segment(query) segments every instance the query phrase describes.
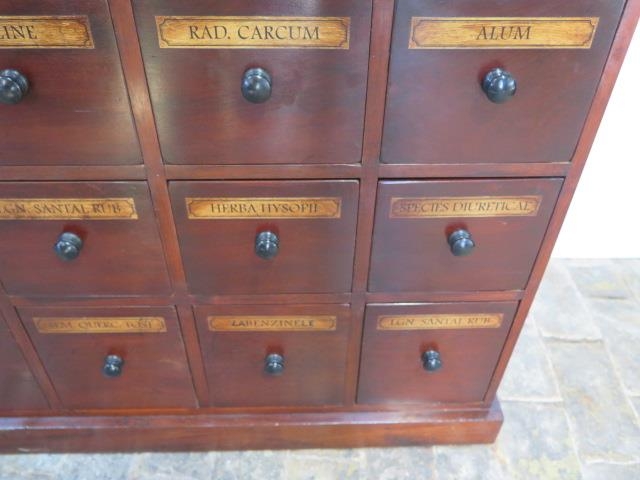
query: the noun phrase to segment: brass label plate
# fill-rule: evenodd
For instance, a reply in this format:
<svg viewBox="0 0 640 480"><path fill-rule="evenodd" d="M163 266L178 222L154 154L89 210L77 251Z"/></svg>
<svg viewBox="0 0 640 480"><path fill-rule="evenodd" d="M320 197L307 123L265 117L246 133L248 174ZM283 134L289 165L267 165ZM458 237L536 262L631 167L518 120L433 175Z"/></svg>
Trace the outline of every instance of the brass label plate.
<svg viewBox="0 0 640 480"><path fill-rule="evenodd" d="M296 17L274 16L250 16L246 17L212 16L193 17L185 16L156 16L156 23L160 48L198 48L217 49L268 48L349 49L350 29L350 17Z"/></svg>
<svg viewBox="0 0 640 480"><path fill-rule="evenodd" d="M409 49L590 49L599 21L598 17L501 17L497 18L479 17L454 17L450 18L412 17L411 24Z"/></svg>
<svg viewBox="0 0 640 480"><path fill-rule="evenodd" d="M303 197L295 198L291 197L275 198L192 198L188 197L185 199L189 219L278 219L301 218L322 218L337 219L341 217L341 197L329 197L315 198Z"/></svg>
<svg viewBox="0 0 640 480"><path fill-rule="evenodd" d="M88 16L0 16L0 48L41 49L51 48L62 49L94 49L94 43L90 27Z"/></svg>
<svg viewBox="0 0 640 480"><path fill-rule="evenodd" d="M336 330L337 320L336 316L326 315L301 315L297 316L211 316L207 317L208 327L210 331L239 331L243 332L252 331L308 331L312 332L317 331L332 331Z"/></svg>
<svg viewBox="0 0 640 480"><path fill-rule="evenodd" d="M503 318L503 314L495 314L476 313L472 314L443 314L421 315L403 315L381 316L377 318L377 330L425 330L458 329L499 328L502 324Z"/></svg>
<svg viewBox="0 0 640 480"><path fill-rule="evenodd" d="M36 317L33 320L38 332L42 334L95 334L118 333L163 333L167 332L165 321L163 317Z"/></svg>
<svg viewBox="0 0 640 480"><path fill-rule="evenodd" d="M138 219L134 198L84 198L80 199L72 198L5 198L0 200L0 220L119 220L123 219L130 220Z"/></svg>
<svg viewBox="0 0 640 480"><path fill-rule="evenodd" d="M391 197L389 218L449 218L472 217L497 217L520 216L536 216L542 200L542 196L534 196L500 197L486 196L474 197Z"/></svg>

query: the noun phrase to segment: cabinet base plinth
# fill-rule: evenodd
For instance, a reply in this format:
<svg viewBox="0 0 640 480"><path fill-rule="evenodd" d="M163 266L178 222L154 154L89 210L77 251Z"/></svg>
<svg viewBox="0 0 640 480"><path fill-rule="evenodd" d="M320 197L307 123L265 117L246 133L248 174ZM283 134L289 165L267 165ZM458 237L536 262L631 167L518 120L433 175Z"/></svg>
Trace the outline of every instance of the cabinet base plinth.
<svg viewBox="0 0 640 480"><path fill-rule="evenodd" d="M63 452L201 451L214 450L338 448L477 443L490 443L496 440L503 418L497 399L489 409L434 411L403 410L296 413L238 413L212 414L204 413L161 415L11 417L0 418L0 451L29 453Z"/></svg>

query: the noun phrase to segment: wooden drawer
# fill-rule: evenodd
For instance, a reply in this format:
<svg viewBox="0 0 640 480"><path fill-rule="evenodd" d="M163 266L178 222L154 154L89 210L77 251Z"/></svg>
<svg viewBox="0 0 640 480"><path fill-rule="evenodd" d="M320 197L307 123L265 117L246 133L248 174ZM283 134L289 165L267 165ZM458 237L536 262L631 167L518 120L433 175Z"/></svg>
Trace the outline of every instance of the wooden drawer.
<svg viewBox="0 0 640 480"><path fill-rule="evenodd" d="M182 255L190 290L197 294L254 294L347 292L351 290L357 209L358 181L243 181L233 182L213 181L209 182L171 182L170 189Z"/></svg>
<svg viewBox="0 0 640 480"><path fill-rule="evenodd" d="M33 182L11 183L0 183L0 278L7 292L18 295L97 295L116 294L127 295L168 293L170 288L167 271L146 182L107 182L85 183L61 182ZM77 258L71 258L77 253L78 239L82 242Z"/></svg>
<svg viewBox="0 0 640 480"><path fill-rule="evenodd" d="M397 181L382 181L379 185L369 286L370 291L478 291L523 289L527 282L561 186L562 179L524 179L492 180Z"/></svg>
<svg viewBox="0 0 640 480"><path fill-rule="evenodd" d="M65 407L75 409L114 408L151 408L196 407L196 400L175 310L167 307L131 308L24 307L19 309L20 316Z"/></svg>
<svg viewBox="0 0 640 480"><path fill-rule="evenodd" d="M353 2L330 0L216 2L209 0L170 1L162 0L133 0L163 157L168 164L281 164L358 163L361 156L372 2L368 0ZM241 87L246 71L260 67L270 76L252 77L264 93L270 83L271 97L262 103L252 103L244 98ZM184 20L170 17L187 16Z"/></svg>
<svg viewBox="0 0 640 480"><path fill-rule="evenodd" d="M414 0L399 0L396 5L382 157L384 163L481 163L566 162L571 160L602 72L625 0L579 0L535 2L528 0L513 0L501 2ZM516 93L508 102L500 104L491 102L482 90L482 83L486 75L495 68L505 69L516 79Z"/></svg>
<svg viewBox="0 0 640 480"><path fill-rule="evenodd" d="M510 302L506 303L417 304L413 305L368 305L366 312L358 394L358 402L362 404L387 403L431 403L446 402L467 403L483 401L518 304Z"/></svg>
<svg viewBox="0 0 640 480"><path fill-rule="evenodd" d="M286 306L263 305L259 306L201 306L195 308L203 356L209 384L210 405L227 407L238 406L285 406L330 405L343 403L346 354L351 327L350 310L347 305Z"/></svg>
<svg viewBox="0 0 640 480"><path fill-rule="evenodd" d="M138 164L142 162L108 7L105 0L20 0L0 3L0 57L0 71L7 69L16 70L28 80L28 90L22 100L15 104L0 104L0 165L97 165ZM1 74L5 97L10 82L15 88L20 83Z"/></svg>
<svg viewBox="0 0 640 480"><path fill-rule="evenodd" d="M25 361L21 352L5 324L4 319L0 317L0 410L9 410L20 411L45 409L49 406Z"/></svg>

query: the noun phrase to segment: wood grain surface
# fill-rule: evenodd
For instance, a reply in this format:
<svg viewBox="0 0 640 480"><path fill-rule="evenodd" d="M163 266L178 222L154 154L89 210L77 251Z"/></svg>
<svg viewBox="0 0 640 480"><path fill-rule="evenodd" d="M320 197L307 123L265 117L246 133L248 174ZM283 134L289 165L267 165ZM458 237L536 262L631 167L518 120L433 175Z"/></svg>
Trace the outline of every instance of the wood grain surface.
<svg viewBox="0 0 640 480"><path fill-rule="evenodd" d="M515 163L560 162L571 161L601 75L626 0L574 0L559 2L532 2L528 0L512 0L508 2L479 2L475 0L444 2L433 0L407 0L397 3L392 44L384 131L381 159L386 164ZM557 48L551 49L490 48L484 49L409 49L412 17L444 18L475 17L499 18L504 17L595 17L599 19L590 49ZM482 89L482 82L487 73L496 68L505 69L516 79L517 89L512 99L502 104L491 103Z"/></svg>
<svg viewBox="0 0 640 480"><path fill-rule="evenodd" d="M210 405L219 407L341 405L345 386L345 363L348 341L353 324L357 320L351 318L350 308L345 305L317 305L313 306L293 305L268 306L264 305L230 306L199 306L195 309L202 349L209 382ZM327 329L274 328L266 329L211 329L211 318L230 317L259 317L266 321L273 318L298 316L302 319L319 316L332 318L333 328ZM284 358L284 372L277 377L265 373L265 356L275 352Z"/></svg>
<svg viewBox="0 0 640 480"><path fill-rule="evenodd" d="M508 333L517 307L517 303L492 303L487 302L477 305L472 303L466 304L371 305L367 307L365 320L358 399L359 403L369 404L376 403L387 404L483 401L501 351L501 347ZM432 329L377 329L380 317L395 316L446 315L478 315L480 309L486 315L500 315L504 320L495 328L461 329L456 327ZM428 350L439 352L443 367L430 373L423 368L421 355Z"/></svg>
<svg viewBox="0 0 640 480"><path fill-rule="evenodd" d="M0 3L0 17L41 17L74 19L72 25L79 29L79 21L90 28L93 48L20 48L14 47L0 48L0 69L14 69L23 74L29 82L29 90L20 103L12 105L0 104L0 166L75 166L135 165L143 163L131 112L128 93L125 87L119 53L106 0L5 0ZM53 20L49 27L62 27Z"/></svg>
<svg viewBox="0 0 640 480"><path fill-rule="evenodd" d="M215 2L196 0L185 2L137 0L133 3L164 163L175 165L356 164L361 160L371 18L371 1L346 2L339 0L305 0L300 2L247 0L240 2ZM266 17L349 18L349 49L281 48L163 48L159 45L156 17ZM272 96L264 103L254 104L244 99L240 88L245 71L256 66L266 70L272 78Z"/></svg>
<svg viewBox="0 0 640 480"><path fill-rule="evenodd" d="M108 220L98 208L98 215L80 215L72 208L69 213L50 213L25 219L14 214L12 219L3 218L0 222L0 278L7 292L20 295L50 295L77 296L169 294L170 288L165 259L149 196L149 190L146 182L2 182L0 186L0 198L10 198L13 206L18 201L46 198L57 206L120 205L123 201L122 215L107 212ZM82 239L83 245L78 258L65 262L57 257L53 248L62 232L74 233ZM115 205L111 199L119 199ZM76 199L69 204L68 198Z"/></svg>
<svg viewBox="0 0 640 480"><path fill-rule="evenodd" d="M20 316L65 407L70 409L147 408L184 408L197 406L175 309L166 307L73 308L63 307L19 308ZM40 331L41 318L92 317L98 316L121 317L161 317L166 327L164 332L117 331L105 332L91 331L80 334L73 331L51 333ZM106 355L119 355L124 361L121 375L117 377L106 377L102 370Z"/></svg>
<svg viewBox="0 0 640 480"><path fill-rule="evenodd" d="M369 284L370 291L377 292L472 291L517 290L525 288L562 184L562 179L525 179L487 180L396 181L381 181L379 186ZM488 216L486 210L471 212L464 209L461 215L450 214L394 216L391 208L394 198L474 198L485 203L487 198L516 196L541 198L538 209L523 207L524 215L512 215L506 210ZM468 256L454 256L448 243L448 236L458 229L466 229L477 246Z"/></svg>

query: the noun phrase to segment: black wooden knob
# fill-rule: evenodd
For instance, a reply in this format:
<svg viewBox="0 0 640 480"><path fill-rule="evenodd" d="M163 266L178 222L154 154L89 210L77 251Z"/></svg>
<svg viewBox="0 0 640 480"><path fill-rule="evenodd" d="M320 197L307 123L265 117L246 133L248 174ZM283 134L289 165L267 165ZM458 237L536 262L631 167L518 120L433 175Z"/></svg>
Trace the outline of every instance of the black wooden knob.
<svg viewBox="0 0 640 480"><path fill-rule="evenodd" d="M124 360L120 356L116 355L107 355L104 360L103 371L104 375L108 377L117 377L121 375L124 363Z"/></svg>
<svg viewBox="0 0 640 480"><path fill-rule="evenodd" d="M508 72L500 68L496 68L487 73L483 81L482 87L489 100L495 103L504 103L513 97L516 92L517 86L515 78Z"/></svg>
<svg viewBox="0 0 640 480"><path fill-rule="evenodd" d="M430 372L434 372L438 370L442 367L442 361L439 352L433 350L429 350L424 352L422 356L423 367L426 371Z"/></svg>
<svg viewBox="0 0 640 480"><path fill-rule="evenodd" d="M27 93L29 89L29 83L26 77L16 70L10 69L5 69L0 72L0 103L7 104L15 104L21 101Z"/></svg>
<svg viewBox="0 0 640 480"><path fill-rule="evenodd" d="M472 252L475 247L475 243L472 238L471 234L466 230L460 229L455 231L448 237L448 241L451 251L454 256L464 256L468 255Z"/></svg>
<svg viewBox="0 0 640 480"><path fill-rule="evenodd" d="M253 68L246 70L243 76L241 86L242 96L248 101L252 103L262 103L266 101L270 98L272 89L272 82L270 74L265 70L261 68Z"/></svg>
<svg viewBox="0 0 640 480"><path fill-rule="evenodd" d="M263 231L258 234L255 241L255 251L258 256L263 259L270 259L274 257L278 254L279 248L279 241L278 236L274 233L270 231Z"/></svg>
<svg viewBox="0 0 640 480"><path fill-rule="evenodd" d="M69 261L78 257L83 245L82 239L76 234L69 232L64 232L59 237L54 246L55 252L59 258L65 261Z"/></svg>
<svg viewBox="0 0 640 480"><path fill-rule="evenodd" d="M264 367L264 371L268 374L274 376L278 376L282 374L284 370L284 357L281 355L276 353L272 353L265 356Z"/></svg>

